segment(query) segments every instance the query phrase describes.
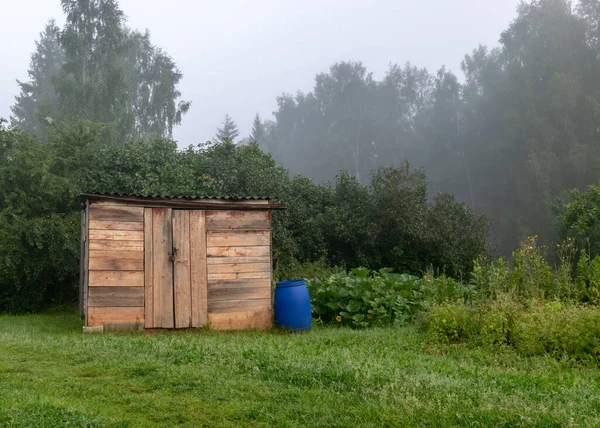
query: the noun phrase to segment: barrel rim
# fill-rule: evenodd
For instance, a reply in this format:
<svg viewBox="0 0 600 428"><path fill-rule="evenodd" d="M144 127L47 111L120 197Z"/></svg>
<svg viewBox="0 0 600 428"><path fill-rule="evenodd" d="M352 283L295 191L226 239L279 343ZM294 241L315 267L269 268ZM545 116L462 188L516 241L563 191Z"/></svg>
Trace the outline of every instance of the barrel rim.
<svg viewBox="0 0 600 428"><path fill-rule="evenodd" d="M276 284L276 288L284 288L302 286L306 286L306 283L304 279L292 279L294 280L289 280L277 282Z"/></svg>

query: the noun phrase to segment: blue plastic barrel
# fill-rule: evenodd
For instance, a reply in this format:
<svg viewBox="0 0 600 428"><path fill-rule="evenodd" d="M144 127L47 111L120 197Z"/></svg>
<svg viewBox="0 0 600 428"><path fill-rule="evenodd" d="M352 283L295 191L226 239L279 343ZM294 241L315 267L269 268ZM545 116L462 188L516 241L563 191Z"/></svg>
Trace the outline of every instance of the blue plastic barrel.
<svg viewBox="0 0 600 428"><path fill-rule="evenodd" d="M276 322L278 326L294 331L309 331L312 323L309 293L304 280L290 280L276 283L275 295L274 300Z"/></svg>

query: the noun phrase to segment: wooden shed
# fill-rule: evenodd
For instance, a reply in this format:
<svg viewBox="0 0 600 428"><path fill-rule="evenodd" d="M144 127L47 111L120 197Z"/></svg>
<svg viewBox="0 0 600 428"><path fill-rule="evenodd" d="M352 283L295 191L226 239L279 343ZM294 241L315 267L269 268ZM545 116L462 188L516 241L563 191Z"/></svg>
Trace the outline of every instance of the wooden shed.
<svg viewBox="0 0 600 428"><path fill-rule="evenodd" d="M81 255L80 312L86 329L96 330L130 328L195 328L209 324L210 328L223 330L234 329L269 328L272 324L272 278L271 211L284 208L263 197L152 197L135 195L83 193Z"/></svg>

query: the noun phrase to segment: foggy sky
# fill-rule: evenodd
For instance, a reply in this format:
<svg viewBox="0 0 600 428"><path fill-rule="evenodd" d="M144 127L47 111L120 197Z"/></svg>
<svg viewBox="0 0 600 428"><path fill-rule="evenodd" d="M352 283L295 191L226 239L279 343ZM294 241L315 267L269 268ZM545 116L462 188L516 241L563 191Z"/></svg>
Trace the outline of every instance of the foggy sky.
<svg viewBox="0 0 600 428"><path fill-rule="evenodd" d="M362 61L377 79L381 78L391 62L402 64L408 61L434 72L443 65L459 74L461 59L480 44L496 46L501 33L516 15L517 0L267 0L170 0L119 0L120 6L127 16L129 26L138 30L150 29L152 42L170 54L184 75L180 88L184 99L192 101L192 107L174 136L182 147L211 139L225 114L229 113L239 126L242 138L248 135L256 111L268 119L276 108L276 97L284 92L294 94L298 89L306 92L312 90L315 74L327 71L334 62L346 60ZM27 70L35 40L49 18L54 17L61 27L64 22L59 0L1 0L0 17L0 116L8 119L11 105L19 90L14 79L27 80Z"/></svg>

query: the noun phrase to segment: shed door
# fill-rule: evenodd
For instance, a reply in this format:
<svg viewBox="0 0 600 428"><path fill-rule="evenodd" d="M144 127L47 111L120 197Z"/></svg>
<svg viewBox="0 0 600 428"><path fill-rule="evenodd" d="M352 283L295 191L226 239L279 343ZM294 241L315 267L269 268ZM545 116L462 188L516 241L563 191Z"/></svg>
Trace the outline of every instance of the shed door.
<svg viewBox="0 0 600 428"><path fill-rule="evenodd" d="M206 235L204 210L176 210L168 208L145 208L145 240L146 244L145 271L146 296L145 313L145 328L181 328L198 327L206 325L207 319Z"/></svg>

